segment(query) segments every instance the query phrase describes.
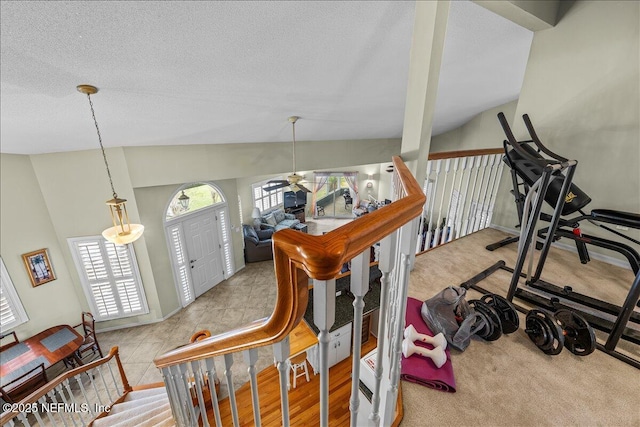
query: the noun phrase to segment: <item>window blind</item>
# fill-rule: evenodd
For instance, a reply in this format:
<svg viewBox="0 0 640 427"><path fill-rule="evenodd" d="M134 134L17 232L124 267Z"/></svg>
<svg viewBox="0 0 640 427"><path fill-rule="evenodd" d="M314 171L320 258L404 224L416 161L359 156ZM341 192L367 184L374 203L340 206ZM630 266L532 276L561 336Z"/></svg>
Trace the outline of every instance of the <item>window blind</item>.
<svg viewBox="0 0 640 427"><path fill-rule="evenodd" d="M145 297L134 254L132 245L116 245L107 241L100 236L89 238L70 239L70 244L86 295L97 320L106 320L148 313Z"/></svg>
<svg viewBox="0 0 640 427"><path fill-rule="evenodd" d="M4 261L0 257L0 328L4 332L17 326L27 321L28 318L18 296L12 281L4 264Z"/></svg>

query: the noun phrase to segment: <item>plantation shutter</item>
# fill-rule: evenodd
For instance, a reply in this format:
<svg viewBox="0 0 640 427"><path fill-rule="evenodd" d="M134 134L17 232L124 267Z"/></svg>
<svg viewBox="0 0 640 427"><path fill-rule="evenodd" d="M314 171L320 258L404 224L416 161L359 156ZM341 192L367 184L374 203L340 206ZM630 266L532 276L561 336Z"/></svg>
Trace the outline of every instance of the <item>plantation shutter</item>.
<svg viewBox="0 0 640 427"><path fill-rule="evenodd" d="M218 221L219 233L222 249L224 265L224 277L227 278L234 274L235 270L232 250L230 228L228 221L227 208L217 209L216 214Z"/></svg>
<svg viewBox="0 0 640 427"><path fill-rule="evenodd" d="M134 254L132 245L116 245L100 237L85 238L68 239L75 260L88 301L97 320L104 320L113 319L148 313L145 297Z"/></svg>
<svg viewBox="0 0 640 427"><path fill-rule="evenodd" d="M190 277L185 253L182 230L181 224L169 227L168 231L169 243L171 254L174 259L174 264L176 267L175 272L178 285L181 302L183 307L194 301L195 297L190 281Z"/></svg>
<svg viewBox="0 0 640 427"><path fill-rule="evenodd" d="M21 324L29 320L15 290L15 288L12 282L2 259L0 257L0 328L4 332Z"/></svg>

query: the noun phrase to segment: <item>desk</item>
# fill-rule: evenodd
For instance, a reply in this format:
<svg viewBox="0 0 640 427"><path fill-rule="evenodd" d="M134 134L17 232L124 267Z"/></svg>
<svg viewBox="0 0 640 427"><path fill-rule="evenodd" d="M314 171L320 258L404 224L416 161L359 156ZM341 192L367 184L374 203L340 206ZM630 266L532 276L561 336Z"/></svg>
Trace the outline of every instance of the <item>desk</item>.
<svg viewBox="0 0 640 427"><path fill-rule="evenodd" d="M78 363L82 364L80 360L75 354L85 338L69 325L58 325L50 328L4 350L0 355L0 384L3 385L22 375L42 363L47 368L68 357L74 357Z"/></svg>

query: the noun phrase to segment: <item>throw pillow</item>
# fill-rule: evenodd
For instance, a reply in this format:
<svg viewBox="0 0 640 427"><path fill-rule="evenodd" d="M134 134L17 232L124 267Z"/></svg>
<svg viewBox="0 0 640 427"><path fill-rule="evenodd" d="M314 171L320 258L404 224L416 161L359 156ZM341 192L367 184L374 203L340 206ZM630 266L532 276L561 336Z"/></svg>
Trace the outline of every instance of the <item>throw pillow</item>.
<svg viewBox="0 0 640 427"><path fill-rule="evenodd" d="M266 223L273 226L277 225L277 222L273 214L270 214L266 216L265 215L264 219Z"/></svg>
<svg viewBox="0 0 640 427"><path fill-rule="evenodd" d="M285 214L284 212L280 210L275 210L277 211L274 211L273 215L276 221L276 223L278 223L282 222L285 218Z"/></svg>

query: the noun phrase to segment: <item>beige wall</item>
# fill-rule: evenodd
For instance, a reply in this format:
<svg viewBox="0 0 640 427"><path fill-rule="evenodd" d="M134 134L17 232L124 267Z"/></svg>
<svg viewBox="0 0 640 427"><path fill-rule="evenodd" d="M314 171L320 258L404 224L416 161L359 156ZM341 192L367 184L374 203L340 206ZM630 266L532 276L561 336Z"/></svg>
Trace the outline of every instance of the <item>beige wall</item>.
<svg viewBox="0 0 640 427"><path fill-rule="evenodd" d="M80 313L87 307L81 290L75 287L63 253L66 249L60 245L31 163L29 156L2 154L0 158L0 188L2 199L0 206L0 253L30 321L15 328L18 338L23 339L54 325L63 324L76 324L80 322ZM20 254L43 248L48 249L51 263L57 279L34 288L32 287Z"/></svg>
<svg viewBox="0 0 640 427"><path fill-rule="evenodd" d="M513 128L517 139L523 139L528 135L520 117L525 113L529 115L540 138L551 150L580 162L573 181L594 200L586 209L605 208L640 213L640 99L639 46L640 6L639 2L578 1L569 8L555 28L537 32L534 37ZM510 200L503 206L495 206L499 214L493 220L500 224L511 224L516 215L514 203ZM588 232L602 233L591 228L587 222L584 227ZM636 239L640 237L640 233L631 230Z"/></svg>
<svg viewBox="0 0 640 427"><path fill-rule="evenodd" d="M432 138L430 150L431 153L487 148L501 148L504 139L504 134L500 125L497 119L497 114L502 111L511 123L516 109L517 101L513 101L508 103L488 110L476 116L468 122L457 128L445 133Z"/></svg>

